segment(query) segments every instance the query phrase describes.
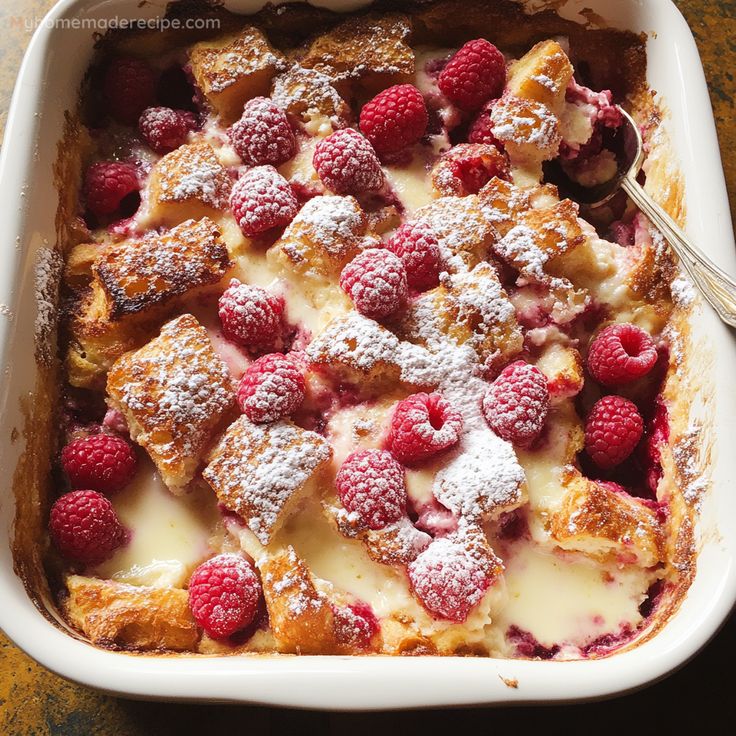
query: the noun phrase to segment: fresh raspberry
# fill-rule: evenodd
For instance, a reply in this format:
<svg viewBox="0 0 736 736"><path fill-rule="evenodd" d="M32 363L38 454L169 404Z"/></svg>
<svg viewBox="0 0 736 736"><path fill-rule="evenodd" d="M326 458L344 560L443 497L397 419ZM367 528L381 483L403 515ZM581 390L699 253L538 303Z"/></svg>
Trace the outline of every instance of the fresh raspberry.
<svg viewBox="0 0 736 736"><path fill-rule="evenodd" d="M188 133L196 128L196 119L193 113L181 110L176 110L166 107L149 107L144 110L139 119L138 124L140 134L154 152L163 155L174 150L183 144L186 140Z"/></svg>
<svg viewBox="0 0 736 736"><path fill-rule="evenodd" d="M493 106L496 100L494 99L486 102L475 118L471 122L468 128L467 138L469 143L484 144L495 145L499 150L503 150L503 144L498 140L493 132L493 123L491 117Z"/></svg>
<svg viewBox="0 0 736 736"><path fill-rule="evenodd" d="M261 595L260 581L252 567L243 557L235 554L220 554L206 561L194 571L189 581L189 605L195 620L210 637L217 639L223 639L248 626L253 620L258 610L258 605Z"/></svg>
<svg viewBox="0 0 736 736"><path fill-rule="evenodd" d="M346 128L337 131L326 137L316 145L313 158L313 165L323 183L336 194L357 194L381 189L385 182L384 174L377 156L369 141L354 129Z"/></svg>
<svg viewBox="0 0 736 736"><path fill-rule="evenodd" d="M229 339L248 347L260 348L275 344L282 335L283 327L284 302L282 298L270 294L262 288L242 283L236 279L232 279L228 287L219 299L218 309L224 335Z"/></svg>
<svg viewBox="0 0 736 736"><path fill-rule="evenodd" d="M135 474L137 463L136 455L131 445L121 437L100 433L75 440L64 447L61 453L61 464L70 481L72 488L80 488L91 489L105 493L114 493L120 490L130 482Z"/></svg>
<svg viewBox="0 0 736 736"><path fill-rule="evenodd" d="M651 371L657 361L658 355L653 341L646 331L630 323L620 323L608 326L601 331L591 344L587 359L588 370L597 381L605 386L619 386L641 378Z"/></svg>
<svg viewBox="0 0 736 736"><path fill-rule="evenodd" d="M491 385L483 398L482 409L485 417L492 430L502 438L525 447L536 438L543 428L549 408L549 391L546 377L538 368L520 360L508 365L499 375Z"/></svg>
<svg viewBox="0 0 736 736"><path fill-rule="evenodd" d="M355 451L347 457L336 477L335 484L342 503L347 510L357 514L361 523L371 529L376 530L381 529L401 518L405 512L407 503L407 493L403 468L388 451L373 449Z"/></svg>
<svg viewBox="0 0 736 736"><path fill-rule="evenodd" d="M227 130L228 136L234 148L245 164L252 166L269 165L277 166L291 159L296 151L296 139L285 113L269 99L262 97L257 97L250 100L245 104L241 118Z"/></svg>
<svg viewBox="0 0 736 736"><path fill-rule="evenodd" d="M117 121L129 125L135 125L144 109L151 106L155 97L155 73L143 60L128 58L111 61L103 81L103 94L106 99L108 110Z"/></svg>
<svg viewBox="0 0 736 736"><path fill-rule="evenodd" d="M477 110L489 99L501 97L506 81L506 67L503 55L494 45L483 38L467 42L449 61L439 75L438 85L443 94L458 107L467 111Z"/></svg>
<svg viewBox="0 0 736 736"><path fill-rule="evenodd" d="M408 566L408 575L415 594L422 604L431 614L450 621L461 622L465 621L471 609L478 604L486 591L493 582L481 560L477 559L461 544L449 537L438 537Z"/></svg>
<svg viewBox="0 0 736 736"><path fill-rule="evenodd" d="M419 291L423 291L437 286L439 282L439 275L441 271L441 259L438 241L431 227L423 221L416 221L403 224L396 230L386 243L386 248L399 257L403 263L406 271L408 286Z"/></svg>
<svg viewBox="0 0 736 736"><path fill-rule="evenodd" d="M96 216L112 215L119 208L124 198L140 190L136 168L131 164L107 161L92 163L85 172L84 195L88 209Z"/></svg>
<svg viewBox="0 0 736 736"><path fill-rule="evenodd" d="M233 187L230 198L231 209L243 233L250 238L273 228L287 226L298 212L298 203L295 195L287 180L271 165L254 167L245 172L238 180Z"/></svg>
<svg viewBox="0 0 736 736"><path fill-rule="evenodd" d="M628 399L615 395L606 395L596 402L589 413L585 428L585 447L592 460L602 469L611 469L626 460L633 451L641 438L643 431L643 420L636 406Z"/></svg>
<svg viewBox="0 0 736 736"><path fill-rule="evenodd" d="M50 514L49 529L53 542L58 550L66 559L85 564L97 564L109 558L115 550L126 542L127 532L121 524L113 507L109 500L97 491L89 490L76 490L61 496L52 506Z"/></svg>
<svg viewBox="0 0 736 736"><path fill-rule="evenodd" d="M394 85L383 91L362 107L359 122L360 129L378 153L394 153L419 141L425 133L428 122L428 113L424 99L420 91L411 84Z"/></svg>
<svg viewBox="0 0 736 736"><path fill-rule="evenodd" d="M238 389L237 398L241 409L251 421L258 423L271 422L291 414L302 404L305 392L305 382L302 374L295 363L281 353L272 353L261 357L249 366L242 378Z"/></svg>
<svg viewBox="0 0 736 736"><path fill-rule="evenodd" d="M367 604L362 602L339 607L333 606L335 636L338 642L347 646L363 649L368 647L372 639L379 631L380 625L371 607Z"/></svg>
<svg viewBox="0 0 736 736"><path fill-rule="evenodd" d="M443 155L438 168L438 183L442 189L442 193L447 195L464 196L478 193L483 186L494 177L508 180L510 172L508 159L499 149L492 145L486 144L459 144Z"/></svg>
<svg viewBox="0 0 736 736"><path fill-rule="evenodd" d="M456 444L459 440L463 424L462 416L438 393L417 393L399 402L393 414L387 441L388 448L399 461L406 465L413 465L426 460Z"/></svg>
<svg viewBox="0 0 736 736"><path fill-rule="evenodd" d="M408 295L407 273L402 260L388 249L370 248L359 254L343 268L340 278L340 286L351 298L358 312L373 319L380 319L397 311L405 301Z"/></svg>

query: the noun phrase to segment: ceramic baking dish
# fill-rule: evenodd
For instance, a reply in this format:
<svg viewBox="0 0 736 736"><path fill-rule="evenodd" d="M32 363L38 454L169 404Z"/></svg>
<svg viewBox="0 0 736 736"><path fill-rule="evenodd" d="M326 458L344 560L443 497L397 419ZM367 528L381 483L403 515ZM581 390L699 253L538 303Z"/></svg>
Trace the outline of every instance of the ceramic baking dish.
<svg viewBox="0 0 736 736"><path fill-rule="evenodd" d="M731 449L736 427L736 340L708 309L694 314L692 324L707 388L694 406L710 420L697 440L711 446L712 489L704 496L697 536L699 552L696 578L678 611L657 635L628 651L600 660L553 662L463 658L307 657L221 657L131 655L100 650L70 635L37 609L14 570L11 552L15 506L10 481L27 441L23 428L36 383L37 365L34 355L34 329L43 324L44 306L37 303L34 281L39 254L54 243L58 194L51 177L66 110L75 108L77 90L93 49L93 27L70 19L148 18L164 14L164 2L139 4L138 0L61 0L35 32L22 66L10 111L0 165L0 201L4 202L0 225L0 368L3 374L0 395L0 626L14 642L46 667L70 679L111 692L146 698L230 701L313 708L358 709L582 700L624 692L661 678L696 654L727 618L736 598L736 456ZM649 80L672 114L666 125L685 180L688 233L725 268L736 273L736 256L716 134L704 77L693 36L670 0L570 0L561 8L564 16L584 20L577 12L587 7L586 19L601 17L610 25L648 34ZM234 11L253 11L263 3L250 1L224 3ZM324 1L315 3L348 10L365 3ZM526 4L533 10L554 4L536 0Z"/></svg>

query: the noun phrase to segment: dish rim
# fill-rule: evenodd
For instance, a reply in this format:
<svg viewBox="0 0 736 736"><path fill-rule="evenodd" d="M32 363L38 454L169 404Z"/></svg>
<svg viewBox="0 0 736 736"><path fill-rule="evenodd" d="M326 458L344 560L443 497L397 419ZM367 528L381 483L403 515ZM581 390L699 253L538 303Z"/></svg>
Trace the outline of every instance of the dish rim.
<svg viewBox="0 0 736 736"><path fill-rule="evenodd" d="M445 657L370 657L265 655L220 657L144 655L105 651L72 637L47 621L33 605L13 570L8 548L12 527L4 520L0 532L7 535L0 552L0 626L21 649L59 675L107 692L147 699L219 701L340 710L356 710L517 703L581 701L625 693L662 678L693 657L722 626L736 600L736 523L719 527L723 569L717 586L702 583L701 567L681 608L655 637L631 650L600 660L553 662ZM43 103L50 52L60 31L53 21L105 6L107 15L134 10L136 0L62 0L50 10L32 38L22 64L10 106L0 164L0 201L6 202L4 219L0 220L1 256L13 266L0 273L0 302L16 315L20 298L18 285L29 279L30 243L40 234L31 232L27 191L33 170L39 166L37 140L45 129L37 114ZM691 136L678 161L685 175L689 212L694 204L701 205L688 224L702 238L717 235L715 255L726 267L736 271L736 261L724 178L704 73L691 31L671 0L649 0L646 10L638 0L621 0L615 12L640 10L662 19L656 34L673 33L672 59L657 62L670 65L671 89L681 88L681 97L666 96L673 114L675 143L684 144L683 132L697 131L702 136L696 152ZM20 337L13 318L0 313L0 367L4 368ZM733 365L736 349L733 338L707 308L702 315L718 346L720 337ZM11 391L0 391L0 415L6 418ZM164 7L148 6L135 12L160 15ZM263 3L245 0L226 4L252 8ZM586 0L587 7L606 6L606 0ZM736 397L721 412L736 410ZM9 504L0 496L0 514ZM729 506L736 518L736 500ZM11 443L6 432L0 443ZM554 668L554 678L543 671Z"/></svg>

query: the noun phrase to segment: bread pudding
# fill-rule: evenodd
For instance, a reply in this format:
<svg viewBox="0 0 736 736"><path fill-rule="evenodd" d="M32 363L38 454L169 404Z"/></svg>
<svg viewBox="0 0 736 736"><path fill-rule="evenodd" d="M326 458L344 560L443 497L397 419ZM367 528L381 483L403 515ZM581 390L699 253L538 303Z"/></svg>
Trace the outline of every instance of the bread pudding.
<svg viewBox="0 0 736 736"><path fill-rule="evenodd" d="M382 3L346 16L294 3L239 17L200 3L172 5L170 14L205 13L219 21L217 33L113 33L102 39L63 144L59 167L66 198L60 207L61 290L56 385L43 552L47 583L66 625L96 645L139 652L458 655L550 659L598 658L635 645L664 625L692 579L695 460L679 375L688 358L686 318L693 296L659 234L622 194L598 210L586 210L560 192L550 174L551 161L584 186L607 180L617 171L612 150L624 105L638 117L648 144L647 176L661 181L668 152L659 110L645 84L644 40L627 32L587 29L548 12L530 15L505 0L428 2ZM681 188L671 171L664 204L681 216Z"/></svg>

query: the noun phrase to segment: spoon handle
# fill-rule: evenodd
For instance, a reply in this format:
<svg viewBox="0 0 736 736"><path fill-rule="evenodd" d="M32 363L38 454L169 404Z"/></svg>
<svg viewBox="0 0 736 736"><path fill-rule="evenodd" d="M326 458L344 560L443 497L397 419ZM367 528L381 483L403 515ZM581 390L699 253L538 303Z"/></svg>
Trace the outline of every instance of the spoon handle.
<svg viewBox="0 0 736 736"><path fill-rule="evenodd" d="M677 255L685 270L705 298L716 311L722 320L731 326L736 327L736 281L719 267L688 239L686 235L660 205L659 206L632 176L625 176L622 182L622 187L637 206L650 220L662 234Z"/></svg>

